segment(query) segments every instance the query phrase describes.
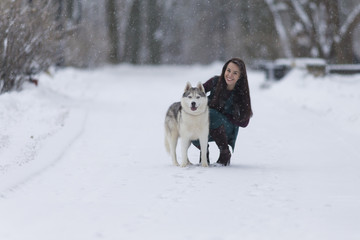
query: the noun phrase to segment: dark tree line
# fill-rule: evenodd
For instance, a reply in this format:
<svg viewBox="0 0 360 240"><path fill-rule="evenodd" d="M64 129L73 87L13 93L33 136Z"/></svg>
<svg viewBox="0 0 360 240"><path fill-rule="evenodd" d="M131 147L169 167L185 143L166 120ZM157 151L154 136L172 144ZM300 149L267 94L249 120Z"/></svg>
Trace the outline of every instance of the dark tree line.
<svg viewBox="0 0 360 240"><path fill-rule="evenodd" d="M238 1L224 0L193 1L181 0L176 1L154 0L143 1L135 0L130 1L108 0L113 2L117 2L120 7L116 14L123 17L119 20L123 23L117 30L121 47L117 49L120 56L118 62L145 63L207 63L217 60L224 60L230 56L240 56L249 60L260 59L272 59L282 57L318 57L334 63L353 63L358 57L354 52L356 40L360 34L360 7L355 0L349 0L345 3L339 0L310 0L306 1L288 0L242 0Z"/></svg>
<svg viewBox="0 0 360 240"><path fill-rule="evenodd" d="M69 0L5 0L0 2L0 93L19 87L31 76L45 70L50 66L66 66L87 67L110 63L155 64L185 64L200 63L205 64L238 56L249 62L259 59L274 59L282 57L319 57L333 63L353 63L359 61L360 15L360 7L356 0L309 0L305 1L291 0L214 0L200 1L178 0L105 0L101 1Z"/></svg>

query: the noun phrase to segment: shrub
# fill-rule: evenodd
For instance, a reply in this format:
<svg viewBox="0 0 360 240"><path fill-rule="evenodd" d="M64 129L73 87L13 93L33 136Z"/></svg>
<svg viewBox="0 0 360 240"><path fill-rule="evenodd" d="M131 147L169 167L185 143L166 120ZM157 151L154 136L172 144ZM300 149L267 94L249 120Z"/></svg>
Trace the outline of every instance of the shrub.
<svg viewBox="0 0 360 240"><path fill-rule="evenodd" d="M32 75L48 69L49 66L59 61L60 57L59 40L62 34L61 21L55 17L56 8L53 1L30 0L32 1L15 0L11 1L0 1L0 93L21 88L22 84L29 79Z"/></svg>

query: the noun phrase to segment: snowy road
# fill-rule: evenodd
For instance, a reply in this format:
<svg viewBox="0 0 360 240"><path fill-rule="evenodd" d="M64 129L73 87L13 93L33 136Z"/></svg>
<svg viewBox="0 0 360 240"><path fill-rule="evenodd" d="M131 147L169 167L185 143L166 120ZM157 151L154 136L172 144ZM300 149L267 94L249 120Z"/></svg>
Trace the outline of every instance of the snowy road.
<svg viewBox="0 0 360 240"><path fill-rule="evenodd" d="M360 132L360 112L357 108L360 102L360 83L351 79L341 83L328 78L312 83L313 79L303 81L301 73L293 73L285 83L279 83L266 90L260 88L263 78L262 74L253 72L249 73L254 116L248 128L240 130L231 167L206 167L192 166L184 169L172 166L170 157L166 155L163 144L163 123L166 110L171 103L179 100L186 82L203 82L221 70L221 64L208 67L109 67L92 71L80 71L69 69L58 73L53 80L43 75L44 87L24 91L42 91L46 93L44 98L59 109L59 115L68 113L62 122L63 128L57 130L36 147L33 159L20 166L8 162L8 171L1 172L0 207L0 240L127 239L225 239L251 239L351 240L360 239L359 223L360 219L360 153L358 147ZM196 149L190 148L190 161L196 164L200 155ZM210 147L210 161L216 161L217 151L213 143ZM12 144L9 140L3 151L3 157Z"/></svg>

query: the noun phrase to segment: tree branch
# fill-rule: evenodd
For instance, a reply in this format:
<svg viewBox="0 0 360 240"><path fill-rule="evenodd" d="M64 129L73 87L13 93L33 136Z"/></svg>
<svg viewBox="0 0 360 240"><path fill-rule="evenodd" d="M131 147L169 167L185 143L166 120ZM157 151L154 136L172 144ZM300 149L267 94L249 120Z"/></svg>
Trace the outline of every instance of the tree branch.
<svg viewBox="0 0 360 240"><path fill-rule="evenodd" d="M293 56L289 42L290 42L286 32L286 29L281 18L279 11L276 6L277 4L273 1L275 0L265 0L265 2L268 6L273 17L275 23L275 27L279 36L281 44L282 44L285 57L291 58Z"/></svg>
<svg viewBox="0 0 360 240"><path fill-rule="evenodd" d="M352 33L354 28L360 23L360 5L359 5L349 14L346 20L342 26L341 27L338 34L335 39L336 42L338 43L342 41L345 37L347 34L351 34Z"/></svg>

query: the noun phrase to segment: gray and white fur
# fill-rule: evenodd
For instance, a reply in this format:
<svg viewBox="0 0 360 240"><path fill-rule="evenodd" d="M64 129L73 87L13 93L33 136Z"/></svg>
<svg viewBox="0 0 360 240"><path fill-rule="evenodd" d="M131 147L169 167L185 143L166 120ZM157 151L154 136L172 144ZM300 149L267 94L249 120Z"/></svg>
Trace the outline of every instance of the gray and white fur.
<svg viewBox="0 0 360 240"><path fill-rule="evenodd" d="M171 156L174 165L179 166L176 154L176 148L179 137L181 140L181 146L182 162L181 167L184 167L191 163L188 158L188 149L190 146L192 140L199 140L201 149L201 165L204 167L208 167L207 155L207 151L209 128L209 111L207 103L208 102L203 85L199 82L196 87L192 87L189 81L186 85L181 101L173 103L169 108L166 114L165 123L165 146L167 151Z"/></svg>

